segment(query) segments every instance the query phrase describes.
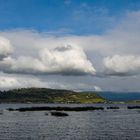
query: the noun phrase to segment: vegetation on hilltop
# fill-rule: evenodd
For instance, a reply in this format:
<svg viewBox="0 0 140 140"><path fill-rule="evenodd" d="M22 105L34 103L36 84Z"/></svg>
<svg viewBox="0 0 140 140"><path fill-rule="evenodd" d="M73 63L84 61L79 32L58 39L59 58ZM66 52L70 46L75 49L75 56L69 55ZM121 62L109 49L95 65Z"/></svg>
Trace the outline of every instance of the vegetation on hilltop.
<svg viewBox="0 0 140 140"><path fill-rule="evenodd" d="M0 94L0 102L17 102L21 103L21 102L25 103L29 102L34 103L103 103L107 101L96 93L84 92L77 92L69 90L52 89L44 88L20 88L22 89L17 89L6 91L1 91Z"/></svg>

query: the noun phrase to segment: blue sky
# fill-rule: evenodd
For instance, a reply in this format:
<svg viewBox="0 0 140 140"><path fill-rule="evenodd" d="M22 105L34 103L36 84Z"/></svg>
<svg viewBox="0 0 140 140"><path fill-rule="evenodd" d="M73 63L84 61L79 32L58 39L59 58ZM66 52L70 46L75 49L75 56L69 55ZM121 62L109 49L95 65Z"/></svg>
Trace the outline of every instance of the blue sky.
<svg viewBox="0 0 140 140"><path fill-rule="evenodd" d="M107 30L109 28L111 28L115 26L123 17L128 11L136 11L140 9L140 1L138 0L13 0L15 1L9 0L0 0L0 30L6 30L18 28L27 29L33 29L39 31L43 31L50 32L74 34L78 35L91 34L100 34Z"/></svg>
<svg viewBox="0 0 140 140"><path fill-rule="evenodd" d="M140 91L140 42L140 0L0 0L0 88L5 89L21 87L44 87L57 88L90 90L119 91Z"/></svg>

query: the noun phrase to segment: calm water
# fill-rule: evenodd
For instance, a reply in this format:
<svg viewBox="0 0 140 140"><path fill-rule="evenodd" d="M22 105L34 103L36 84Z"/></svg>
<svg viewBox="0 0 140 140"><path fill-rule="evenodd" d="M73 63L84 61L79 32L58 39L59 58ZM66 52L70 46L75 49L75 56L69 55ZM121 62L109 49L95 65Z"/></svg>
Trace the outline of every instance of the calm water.
<svg viewBox="0 0 140 140"><path fill-rule="evenodd" d="M140 100L140 92L100 92L99 95L100 95L106 99L108 100L115 101L129 101L136 100Z"/></svg>
<svg viewBox="0 0 140 140"><path fill-rule="evenodd" d="M0 104L0 112L2 113L0 116L0 140L140 140L140 110L127 110L126 106L122 105L117 105L122 107L118 110L110 110L98 111L76 112L68 112L69 116L67 117L57 117L51 116L48 111L48 115L44 115L47 111L36 112L38 111L32 112L10 112L5 109L10 107L17 108L23 106L38 106L40 105L14 104ZM111 105L104 105L105 107ZM39 106L44 106L43 104ZM72 105L75 106L77 105Z"/></svg>

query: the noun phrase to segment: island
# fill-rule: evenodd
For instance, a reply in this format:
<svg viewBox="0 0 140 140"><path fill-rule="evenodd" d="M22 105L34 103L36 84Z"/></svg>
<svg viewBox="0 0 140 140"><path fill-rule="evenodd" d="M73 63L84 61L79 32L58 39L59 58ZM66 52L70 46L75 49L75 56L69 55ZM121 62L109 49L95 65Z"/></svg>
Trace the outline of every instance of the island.
<svg viewBox="0 0 140 140"><path fill-rule="evenodd" d="M0 91L0 103L82 103L86 104L95 103L106 103L107 101L107 100L100 96L98 93L94 92L78 92L70 90L57 89L43 88L23 88L19 89L15 89L6 91Z"/></svg>

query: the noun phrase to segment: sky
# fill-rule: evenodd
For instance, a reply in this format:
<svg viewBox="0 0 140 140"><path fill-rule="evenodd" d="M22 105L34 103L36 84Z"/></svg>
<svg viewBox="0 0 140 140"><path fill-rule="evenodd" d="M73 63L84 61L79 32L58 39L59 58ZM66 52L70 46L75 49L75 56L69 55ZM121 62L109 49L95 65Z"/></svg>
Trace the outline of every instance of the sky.
<svg viewBox="0 0 140 140"><path fill-rule="evenodd" d="M31 87L38 87L55 88L76 90L109 91L140 91L140 81L140 0L29 0L0 0L0 89L2 90L14 88Z"/></svg>

